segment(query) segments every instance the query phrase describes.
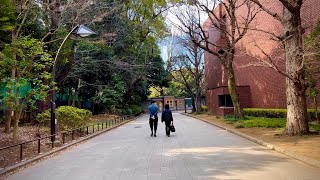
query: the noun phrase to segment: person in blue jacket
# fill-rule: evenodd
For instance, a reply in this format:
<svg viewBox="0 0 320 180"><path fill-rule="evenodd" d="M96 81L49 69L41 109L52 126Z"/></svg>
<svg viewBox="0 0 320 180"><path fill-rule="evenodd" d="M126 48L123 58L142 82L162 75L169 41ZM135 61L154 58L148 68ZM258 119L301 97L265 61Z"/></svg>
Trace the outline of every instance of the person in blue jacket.
<svg viewBox="0 0 320 180"><path fill-rule="evenodd" d="M148 107L149 115L150 115L149 119L149 123L151 131L151 136L157 137L156 136L156 134L158 122L158 107L155 102L155 101L150 102L153 103Z"/></svg>

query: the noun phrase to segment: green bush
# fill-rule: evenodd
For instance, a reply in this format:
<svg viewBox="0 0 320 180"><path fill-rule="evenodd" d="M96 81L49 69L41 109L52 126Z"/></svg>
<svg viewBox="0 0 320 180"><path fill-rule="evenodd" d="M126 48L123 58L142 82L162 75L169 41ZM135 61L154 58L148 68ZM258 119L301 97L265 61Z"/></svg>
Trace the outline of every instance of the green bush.
<svg viewBox="0 0 320 180"><path fill-rule="evenodd" d="M61 107L57 108L57 116L58 122L61 128L64 130L76 128L83 126L84 126L90 123L90 119L92 115L92 114L89 110L81 109L75 107L69 106L59 106Z"/></svg>
<svg viewBox="0 0 320 180"><path fill-rule="evenodd" d="M206 112L208 111L208 107L203 105L202 108L203 111Z"/></svg>
<svg viewBox="0 0 320 180"><path fill-rule="evenodd" d="M309 109L307 110L308 114L308 117L309 121L317 120L316 115L315 109ZM317 114L318 118L320 118L320 109L318 109Z"/></svg>
<svg viewBox="0 0 320 180"><path fill-rule="evenodd" d="M133 112L132 111L130 108L127 108L126 113L126 115L132 115Z"/></svg>
<svg viewBox="0 0 320 180"><path fill-rule="evenodd" d="M270 109L254 108L245 108L244 111L245 115L250 116L259 117L276 118L285 118L286 116L287 110L285 109Z"/></svg>
<svg viewBox="0 0 320 180"><path fill-rule="evenodd" d="M143 111L142 107L137 105L133 105L131 106L130 107L131 111L132 109L132 114L134 115L138 115L142 113Z"/></svg>
<svg viewBox="0 0 320 180"><path fill-rule="evenodd" d="M250 116L258 117L275 118L286 118L287 110L285 109L271 109L253 108L245 108L244 111L245 115ZM307 113L309 121L311 121L316 120L316 116L315 109L308 109L308 111ZM318 117L320 117L320 112L318 109L317 115L318 113Z"/></svg>
<svg viewBox="0 0 320 180"><path fill-rule="evenodd" d="M84 126L90 123L92 114L91 111L84 109L80 109L75 107L69 106L61 106L56 109L56 117L58 121L58 126L62 128L62 130L68 130ZM49 122L50 120L51 114L50 116L50 111L47 110L42 113L37 115L36 120L37 122L42 123Z"/></svg>
<svg viewBox="0 0 320 180"><path fill-rule="evenodd" d="M309 127L311 131L320 131L320 124L309 124Z"/></svg>
<svg viewBox="0 0 320 180"><path fill-rule="evenodd" d="M44 125L50 122L51 117L50 112L51 111L48 110L44 111L44 112L37 115L35 119L36 122L40 125Z"/></svg>
<svg viewBox="0 0 320 180"><path fill-rule="evenodd" d="M235 128L244 128L246 126L242 125L244 124L238 123L235 125Z"/></svg>

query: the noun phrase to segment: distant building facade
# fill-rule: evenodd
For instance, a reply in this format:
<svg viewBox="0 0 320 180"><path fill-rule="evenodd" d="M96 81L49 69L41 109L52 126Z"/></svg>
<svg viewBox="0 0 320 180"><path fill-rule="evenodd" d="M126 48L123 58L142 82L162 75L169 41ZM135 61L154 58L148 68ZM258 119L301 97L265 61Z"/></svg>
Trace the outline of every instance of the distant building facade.
<svg viewBox="0 0 320 180"><path fill-rule="evenodd" d="M163 96L161 97L150 98L149 101L155 101L158 107L159 107L159 111L162 111L164 109L164 105L167 104L169 104L170 109L174 111L183 110L185 110L185 98L179 98L172 96Z"/></svg>

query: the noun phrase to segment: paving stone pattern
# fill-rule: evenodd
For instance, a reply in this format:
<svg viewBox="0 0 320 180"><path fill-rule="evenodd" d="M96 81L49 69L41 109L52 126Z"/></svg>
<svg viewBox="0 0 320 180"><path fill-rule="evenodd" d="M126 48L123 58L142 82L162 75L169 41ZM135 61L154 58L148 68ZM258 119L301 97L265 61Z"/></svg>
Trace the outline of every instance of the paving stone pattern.
<svg viewBox="0 0 320 180"><path fill-rule="evenodd" d="M174 112L174 122L176 129L176 133L173 133L171 137L166 137L164 125L159 121L157 137L150 137L150 133L147 115L120 127L103 134L80 145L72 149L66 151L54 157L43 161L35 165L22 170L13 175L9 176L7 180L63 180L181 180L224 179L238 180L243 179L275 180L286 179L290 180L313 179L320 179L320 170L261 146L211 125L201 121Z"/></svg>

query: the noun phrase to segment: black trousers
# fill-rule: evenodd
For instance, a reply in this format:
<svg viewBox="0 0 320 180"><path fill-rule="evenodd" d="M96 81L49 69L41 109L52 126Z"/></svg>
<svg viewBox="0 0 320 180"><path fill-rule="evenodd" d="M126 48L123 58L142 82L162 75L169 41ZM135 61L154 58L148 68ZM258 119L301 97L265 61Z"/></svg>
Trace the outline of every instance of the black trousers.
<svg viewBox="0 0 320 180"><path fill-rule="evenodd" d="M150 118L149 121L150 128L153 133L153 130L156 134L158 123L158 117L157 117L154 119Z"/></svg>
<svg viewBox="0 0 320 180"><path fill-rule="evenodd" d="M165 122L165 125L166 135L170 135L170 129L171 121L169 122Z"/></svg>

